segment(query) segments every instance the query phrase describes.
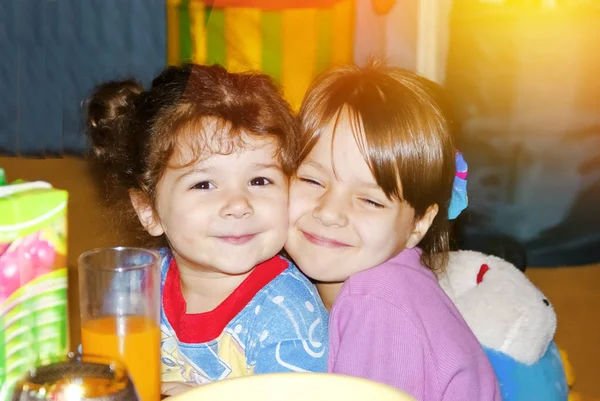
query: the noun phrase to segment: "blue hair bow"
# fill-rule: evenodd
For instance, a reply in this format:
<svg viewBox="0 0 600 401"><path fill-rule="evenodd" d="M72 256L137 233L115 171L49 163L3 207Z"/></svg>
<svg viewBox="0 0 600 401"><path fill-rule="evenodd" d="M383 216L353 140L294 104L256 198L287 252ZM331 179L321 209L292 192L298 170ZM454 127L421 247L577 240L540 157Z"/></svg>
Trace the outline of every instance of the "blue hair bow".
<svg viewBox="0 0 600 401"><path fill-rule="evenodd" d="M458 217L462 211L468 206L467 185L468 166L463 156L460 152L457 152L456 157L456 173L453 186L451 199L448 212L448 218L452 220Z"/></svg>

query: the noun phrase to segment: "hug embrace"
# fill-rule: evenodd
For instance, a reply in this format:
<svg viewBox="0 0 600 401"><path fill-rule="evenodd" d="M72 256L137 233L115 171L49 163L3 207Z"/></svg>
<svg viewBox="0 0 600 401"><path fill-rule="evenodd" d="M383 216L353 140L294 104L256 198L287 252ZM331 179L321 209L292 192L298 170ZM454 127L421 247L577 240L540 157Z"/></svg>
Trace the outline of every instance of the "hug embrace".
<svg viewBox="0 0 600 401"><path fill-rule="evenodd" d="M350 66L337 68L322 74L311 86L296 117L269 76L256 73L233 74L218 66L185 65L168 67L158 75L147 89L134 80L106 83L97 87L87 103L88 130L92 145L91 159L99 169L106 193L123 222L141 225L149 241L146 245L160 248L162 259L161 284L161 353L163 394L172 395L203 383L246 375L277 372L329 372L366 378L397 387L419 400L501 400L495 374L481 346L435 277L449 261L449 220L467 205L462 176L458 173L452 126L439 86L411 72L374 62L364 68Z"/></svg>

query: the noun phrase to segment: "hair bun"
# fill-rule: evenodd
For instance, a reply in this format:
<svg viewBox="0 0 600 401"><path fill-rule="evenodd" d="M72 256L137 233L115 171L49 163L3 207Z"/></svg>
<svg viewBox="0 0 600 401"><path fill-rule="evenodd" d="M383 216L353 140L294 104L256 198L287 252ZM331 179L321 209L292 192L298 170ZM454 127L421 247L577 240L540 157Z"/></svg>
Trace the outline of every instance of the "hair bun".
<svg viewBox="0 0 600 401"><path fill-rule="evenodd" d="M114 81L103 84L95 88L92 94L87 101L87 120L92 149L95 156L100 157L104 155L110 149L119 149L118 143L124 139L119 136L126 133L122 128L122 124L126 121L126 117L129 113L135 101L144 90L142 85L136 81L131 79L123 81Z"/></svg>

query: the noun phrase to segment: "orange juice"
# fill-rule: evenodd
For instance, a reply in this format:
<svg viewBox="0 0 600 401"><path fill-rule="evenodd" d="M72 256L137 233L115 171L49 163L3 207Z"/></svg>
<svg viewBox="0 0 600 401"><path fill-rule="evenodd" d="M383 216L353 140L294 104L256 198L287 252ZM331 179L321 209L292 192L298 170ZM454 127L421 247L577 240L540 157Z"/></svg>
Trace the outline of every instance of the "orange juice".
<svg viewBox="0 0 600 401"><path fill-rule="evenodd" d="M89 354L119 359L126 367L132 379L141 401L160 401L160 331L156 323L148 318L140 316L126 316L120 317L112 316L91 320L82 324L82 347L84 354Z"/></svg>

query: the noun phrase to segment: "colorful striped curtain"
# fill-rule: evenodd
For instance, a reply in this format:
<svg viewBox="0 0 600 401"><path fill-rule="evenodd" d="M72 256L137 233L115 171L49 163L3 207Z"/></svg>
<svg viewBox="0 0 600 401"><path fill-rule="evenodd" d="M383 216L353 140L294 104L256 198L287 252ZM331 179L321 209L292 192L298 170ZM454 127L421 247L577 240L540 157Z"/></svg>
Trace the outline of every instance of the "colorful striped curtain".
<svg viewBox="0 0 600 401"><path fill-rule="evenodd" d="M286 98L297 111L308 86L314 77L330 66L352 62L353 56L355 0L167 0L167 23L168 63L172 65L190 61L201 64L219 64L234 72L258 70L271 76L282 85Z"/></svg>

